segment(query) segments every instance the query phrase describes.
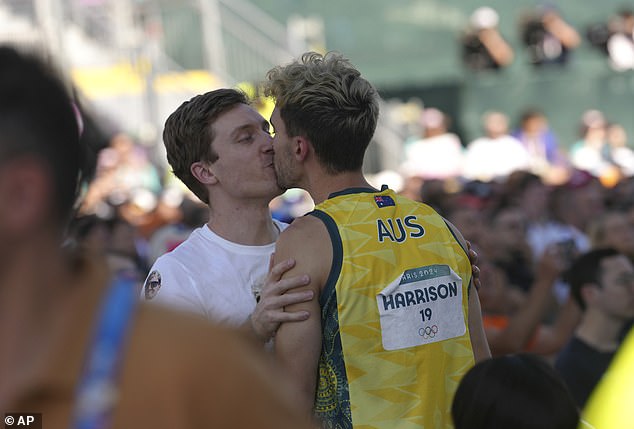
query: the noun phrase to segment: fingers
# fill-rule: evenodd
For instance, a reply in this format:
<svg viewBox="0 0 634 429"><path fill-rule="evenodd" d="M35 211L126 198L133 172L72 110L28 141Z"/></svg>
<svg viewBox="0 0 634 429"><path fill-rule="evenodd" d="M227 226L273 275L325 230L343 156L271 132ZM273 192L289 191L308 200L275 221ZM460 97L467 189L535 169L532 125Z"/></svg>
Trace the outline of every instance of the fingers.
<svg viewBox="0 0 634 429"><path fill-rule="evenodd" d="M307 320L311 313L305 310L290 312L284 311L284 306L305 301L309 301L313 295L312 291L306 291L301 293L296 293L270 298L269 303L264 305L269 309L257 310L249 317L253 332L264 341L266 341L274 336L281 323L288 322L298 322Z"/></svg>
<svg viewBox="0 0 634 429"><path fill-rule="evenodd" d="M310 314L308 311L300 311L296 312L284 312L276 313L274 318L274 322L278 323L291 322L296 322L303 321L308 319Z"/></svg>
<svg viewBox="0 0 634 429"><path fill-rule="evenodd" d="M470 243L468 240L467 243L468 250L467 254L471 264L474 265L476 265L478 261L478 255L476 251L472 248Z"/></svg>
<svg viewBox="0 0 634 429"><path fill-rule="evenodd" d="M302 275L298 276L295 276L282 279L277 281L266 288L267 295L279 295L283 294L292 289L299 288L307 285L310 283L310 279L308 275Z"/></svg>
<svg viewBox="0 0 634 429"><path fill-rule="evenodd" d="M473 284L478 292L480 289L481 285L480 274L480 270L478 266L476 265L472 265L472 278Z"/></svg>
<svg viewBox="0 0 634 429"><path fill-rule="evenodd" d="M287 312L280 309L275 311L274 310L268 311L262 317L263 320L267 327L268 331L276 331L280 323L291 321L303 321L309 319L310 313L306 310L297 311L293 312Z"/></svg>
<svg viewBox="0 0 634 429"><path fill-rule="evenodd" d="M299 275L275 281L268 280L262 289L258 306L261 308L274 309L302 302L310 301L314 295L313 290L306 290L298 292L286 293L292 289L304 287L310 283L310 277L307 275Z"/></svg>
<svg viewBox="0 0 634 429"><path fill-rule="evenodd" d="M476 290L479 290L481 285L480 276L480 270L477 264L478 260L478 256L477 252L473 249L470 241L465 240L467 245L467 254L471 265L472 271L472 280Z"/></svg>
<svg viewBox="0 0 634 429"><path fill-rule="evenodd" d="M275 307L282 308L294 304L311 301L314 295L313 290L298 292L288 293L275 298L274 300L275 304Z"/></svg>
<svg viewBox="0 0 634 429"><path fill-rule="evenodd" d="M283 274L292 268L295 264L295 260L291 258L280 262L271 267L271 265L273 262L273 257L272 255L269 264L269 277L272 281L276 281L280 280Z"/></svg>

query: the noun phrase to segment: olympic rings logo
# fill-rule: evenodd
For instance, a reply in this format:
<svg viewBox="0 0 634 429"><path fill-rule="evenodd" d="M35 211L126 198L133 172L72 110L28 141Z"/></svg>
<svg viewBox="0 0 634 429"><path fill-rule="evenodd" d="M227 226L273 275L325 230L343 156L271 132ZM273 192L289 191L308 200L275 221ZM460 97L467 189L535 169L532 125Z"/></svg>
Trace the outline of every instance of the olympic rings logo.
<svg viewBox="0 0 634 429"><path fill-rule="evenodd" d="M434 338L437 333L438 333L438 329L437 325L433 325L431 326L427 326L419 329L418 332L419 336L424 337L422 338L427 339Z"/></svg>

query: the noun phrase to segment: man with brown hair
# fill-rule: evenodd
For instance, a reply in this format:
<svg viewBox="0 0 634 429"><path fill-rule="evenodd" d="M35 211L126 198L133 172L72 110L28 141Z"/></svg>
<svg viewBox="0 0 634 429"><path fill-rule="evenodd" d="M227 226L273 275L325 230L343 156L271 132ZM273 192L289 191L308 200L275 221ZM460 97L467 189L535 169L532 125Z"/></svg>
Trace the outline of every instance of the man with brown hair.
<svg viewBox="0 0 634 429"><path fill-rule="evenodd" d="M272 219L268 203L282 192L276 182L269 124L249 103L245 95L235 89L219 89L195 97L184 103L167 119L163 135L168 160L176 176L209 206L209 222L191 233L188 239L171 252L159 257L152 267L145 283L143 295L146 299L187 310L229 326L240 327L266 342L273 336L280 322L306 320L307 312L284 312L284 306L312 298L312 292L286 293L291 288L304 285L308 279L303 276L280 280L280 275L294 264L291 258L274 267L267 279L267 268L279 234L287 225Z"/></svg>
<svg viewBox="0 0 634 429"><path fill-rule="evenodd" d="M573 297L583 311L580 322L570 340L560 353L555 363L555 367L567 383L578 407L583 408L589 396L609 366L621 343L623 331L634 318L634 267L628 257L613 248L597 248L589 251L576 258L568 271L567 278Z"/></svg>

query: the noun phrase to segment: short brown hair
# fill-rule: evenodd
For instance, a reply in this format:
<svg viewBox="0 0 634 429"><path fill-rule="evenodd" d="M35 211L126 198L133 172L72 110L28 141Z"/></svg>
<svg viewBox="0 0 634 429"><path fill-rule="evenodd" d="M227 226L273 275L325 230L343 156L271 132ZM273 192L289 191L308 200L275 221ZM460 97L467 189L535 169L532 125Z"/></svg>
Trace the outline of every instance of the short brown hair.
<svg viewBox="0 0 634 429"><path fill-rule="evenodd" d="M323 55L313 52L309 52L302 55L301 59L284 66L278 66L267 72L268 81L265 85L265 93L275 99L289 136L304 135L310 139L319 160L329 172L334 173L361 169L365 152L373 136L377 124L379 108L377 91L360 73L351 63L340 54L332 52Z"/></svg>
<svg viewBox="0 0 634 429"><path fill-rule="evenodd" d="M199 161L206 161L213 162L219 158L212 147L212 143L215 138L212 125L219 116L239 104L249 104L249 100L243 92L233 89L219 89L196 96L182 104L166 119L163 135L163 139L167 154L167 159L174 173L199 199L208 204L209 200L207 190L193 175L190 169L192 164Z"/></svg>

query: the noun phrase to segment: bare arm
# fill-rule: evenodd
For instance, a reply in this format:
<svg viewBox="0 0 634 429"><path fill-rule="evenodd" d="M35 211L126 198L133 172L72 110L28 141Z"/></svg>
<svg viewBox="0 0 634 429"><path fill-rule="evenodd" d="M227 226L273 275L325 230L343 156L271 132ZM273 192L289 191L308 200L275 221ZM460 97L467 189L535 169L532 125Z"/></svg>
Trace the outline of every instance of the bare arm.
<svg viewBox="0 0 634 429"><path fill-rule="evenodd" d="M492 28L482 30L479 34L480 40L496 63L501 66L507 66L513 61L514 55L511 47L503 38L500 34L497 29Z"/></svg>
<svg viewBox="0 0 634 429"><path fill-rule="evenodd" d="M479 286L480 282L479 275L479 270L475 264L477 261L477 254L471 249L471 245L464 238L458 229L451 223L445 219L445 221L469 257L472 269L472 283L469 291L468 310L468 323L470 336L475 362L479 362L491 357L491 353L484 330L480 305L477 289L474 285L474 276L477 280Z"/></svg>
<svg viewBox="0 0 634 429"><path fill-rule="evenodd" d="M559 352L570 338L578 324L582 314L581 310L572 297L570 297L560 310L560 312L555 322L550 326L543 326L539 330L534 344L530 351L542 355L551 355Z"/></svg>
<svg viewBox="0 0 634 429"><path fill-rule="evenodd" d="M552 12L545 15L542 22L546 30L553 34L559 40L562 45L568 49L572 49L578 46L581 42L581 38L576 30L562 19L557 13Z"/></svg>
<svg viewBox="0 0 634 429"><path fill-rule="evenodd" d="M516 313L510 316L508 325L505 329L489 337L489 342L493 351L498 355L518 352L526 349L527 345L536 332L541 332L541 321L545 311L551 302L553 285L564 267L564 260L558 248L550 247L544 253L536 271L538 276L531 288L525 303L518 309Z"/></svg>
<svg viewBox="0 0 634 429"><path fill-rule="evenodd" d="M310 314L307 320L295 323L284 323L278 330L275 341L275 351L279 362L295 383L297 390L297 405L306 416L312 414L318 376L318 363L321 350L321 321L318 297L327 277L332 259L331 244L324 226L318 219L310 217L296 219L293 224L283 232L277 243L275 258L281 260L292 257L296 259L296 266L285 273L283 277L306 273L310 276L310 282L303 290L311 290L315 295L310 301L298 303L286 307L287 311L298 312L305 311Z"/></svg>
<svg viewBox="0 0 634 429"><path fill-rule="evenodd" d="M308 276L304 274L282 278L283 274L295 266L295 259L285 259L273 266L274 255L271 255L268 275L253 313L249 317L242 325L242 330L264 343L274 336L281 323L286 322L293 322L306 320L309 315L307 311L287 312L284 307L297 303L312 300L314 293L309 290L294 292L288 290L300 288L307 285L309 280Z"/></svg>
<svg viewBox="0 0 634 429"><path fill-rule="evenodd" d="M492 357L484 330L480 305L478 294L476 289L472 288L469 297L469 306L468 321L470 336L474 357L476 363Z"/></svg>

